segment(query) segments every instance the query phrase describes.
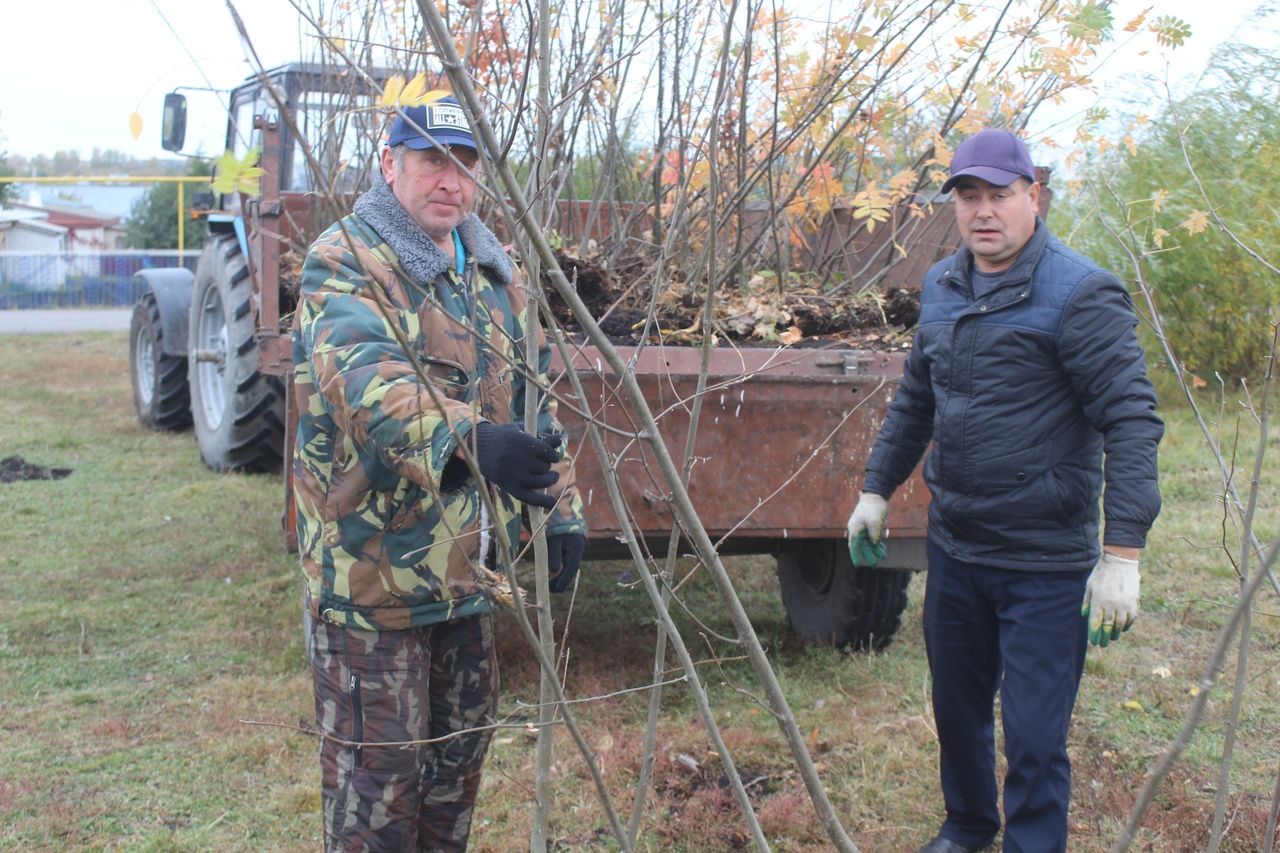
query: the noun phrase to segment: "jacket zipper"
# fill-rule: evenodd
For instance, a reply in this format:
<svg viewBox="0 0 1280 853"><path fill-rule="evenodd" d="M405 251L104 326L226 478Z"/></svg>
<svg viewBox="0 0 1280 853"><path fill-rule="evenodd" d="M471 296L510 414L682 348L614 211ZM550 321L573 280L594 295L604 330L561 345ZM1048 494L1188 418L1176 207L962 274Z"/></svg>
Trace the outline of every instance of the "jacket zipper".
<svg viewBox="0 0 1280 853"><path fill-rule="evenodd" d="M358 673L351 672L349 682L349 688L353 717L353 733L352 740L358 744L364 741L363 725L363 710L360 693L360 677ZM354 767L362 767L362 748L358 745L353 747L353 753Z"/></svg>

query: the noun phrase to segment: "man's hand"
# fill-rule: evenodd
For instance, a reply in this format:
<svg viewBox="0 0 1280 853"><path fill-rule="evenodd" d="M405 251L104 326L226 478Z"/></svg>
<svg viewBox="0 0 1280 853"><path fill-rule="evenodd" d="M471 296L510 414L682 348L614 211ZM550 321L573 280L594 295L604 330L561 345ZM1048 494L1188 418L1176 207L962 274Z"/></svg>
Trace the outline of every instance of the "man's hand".
<svg viewBox="0 0 1280 853"><path fill-rule="evenodd" d="M883 523L887 512L887 500L879 495L868 492L863 492L848 521L847 528L848 542L851 559L855 566L873 566L886 556L886 550L882 542Z"/></svg>
<svg viewBox="0 0 1280 853"><path fill-rule="evenodd" d="M560 435L552 434L536 437L524 432L517 423L497 424L482 421L474 425L476 464L485 480L522 502L547 509L552 509L556 497L540 491L556 483L558 476L551 468L552 463L559 461Z"/></svg>
<svg viewBox="0 0 1280 853"><path fill-rule="evenodd" d="M1139 611L1140 572L1137 549L1124 549L1135 558L1131 558L1104 549L1103 555L1088 578L1081 614L1089 620L1089 643L1105 647L1113 640L1118 640L1123 632L1129 630Z"/></svg>
<svg viewBox="0 0 1280 853"><path fill-rule="evenodd" d="M586 544L586 537L578 533L551 534L547 537L549 580L550 590L555 593L561 593L571 588L578 572Z"/></svg>

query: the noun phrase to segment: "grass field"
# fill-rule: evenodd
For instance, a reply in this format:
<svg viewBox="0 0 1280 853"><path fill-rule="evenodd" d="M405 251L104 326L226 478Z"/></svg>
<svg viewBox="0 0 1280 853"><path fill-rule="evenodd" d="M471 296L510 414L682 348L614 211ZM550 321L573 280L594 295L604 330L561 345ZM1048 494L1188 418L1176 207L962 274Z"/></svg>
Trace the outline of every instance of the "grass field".
<svg viewBox="0 0 1280 853"><path fill-rule="evenodd" d="M191 433L161 434L142 429L132 413L125 334L0 336L0 456L74 469L66 478L0 485L0 849L311 850L320 848L315 744L306 734L244 721L309 725L313 708L302 648L296 559L284 553L280 532L281 482L273 476L216 476L201 466ZM1071 738L1075 772L1071 849L1106 850L1135 799L1147 767L1178 731L1215 635L1236 598L1238 582L1224 551L1220 481L1189 414L1173 399L1161 458L1165 507L1144 559L1143 617L1119 644L1090 653ZM800 645L789 635L770 559L738 558L729 565L845 825L864 851L908 851L931 837L942 817L920 619L923 578L915 578L903 629L885 653L855 657ZM722 661L700 669L727 740L751 788L764 829L778 850L829 850L749 667L734 648L681 614L680 623L696 658ZM667 690L642 850L685 851L743 850L748 837L686 689ZM623 563L589 565L567 625L567 685L573 697L600 696L649 681L655 625L647 598ZM1258 851L1280 757L1280 607L1270 591L1259 599L1231 784L1226 851ZM1235 653L1204 722L1149 812L1137 850L1203 850L1210 825ZM483 851L527 850L533 782L533 738L516 728L499 733L490 754L471 849ZM620 811L629 812L647 699L642 692L577 706ZM567 736L556 745L553 829L557 851L614 849L587 773ZM503 716L529 720L538 691L536 670L513 621L502 619ZM1258 516L1263 538L1276 534L1280 439L1273 438ZM685 604L711 632L732 633L708 581L687 588ZM1251 465L1251 445L1245 442L1240 464ZM1222 433L1235 433L1234 408Z"/></svg>

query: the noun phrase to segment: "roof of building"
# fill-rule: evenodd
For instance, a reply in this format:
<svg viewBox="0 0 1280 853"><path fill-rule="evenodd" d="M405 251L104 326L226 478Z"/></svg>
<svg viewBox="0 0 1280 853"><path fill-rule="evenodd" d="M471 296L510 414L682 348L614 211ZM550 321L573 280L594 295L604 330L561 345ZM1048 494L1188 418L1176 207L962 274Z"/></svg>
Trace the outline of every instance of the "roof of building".
<svg viewBox="0 0 1280 853"><path fill-rule="evenodd" d="M0 209L0 229L9 229L21 227L50 234L59 235L67 233L69 229L63 226L50 222L42 212L28 210Z"/></svg>
<svg viewBox="0 0 1280 853"><path fill-rule="evenodd" d="M120 217L82 206L50 204L35 205L28 203L18 202L13 204L13 209L44 212L51 223L71 229L82 228L116 228L120 226Z"/></svg>
<svg viewBox="0 0 1280 853"><path fill-rule="evenodd" d="M28 209L10 208L0 209L0 221L7 222L11 222L21 220L34 220L47 219L47 213L40 211Z"/></svg>

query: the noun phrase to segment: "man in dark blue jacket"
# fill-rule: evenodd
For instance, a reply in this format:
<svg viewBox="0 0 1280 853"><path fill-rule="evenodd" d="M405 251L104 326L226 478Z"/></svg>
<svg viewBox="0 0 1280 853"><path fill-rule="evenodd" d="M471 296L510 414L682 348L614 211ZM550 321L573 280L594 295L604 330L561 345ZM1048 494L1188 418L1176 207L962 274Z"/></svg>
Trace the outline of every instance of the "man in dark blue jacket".
<svg viewBox="0 0 1280 853"><path fill-rule="evenodd" d="M1156 448L1164 430L1135 331L1137 321L1129 295L1116 277L1057 241L1036 214L1041 188L1025 145L1010 132L987 128L958 145L943 192L952 192L963 248L931 269L922 287L920 321L901 381L868 462L863 493L849 520L850 553L867 555L882 533L887 501L933 442L924 470L931 494L924 629L932 678L946 821L923 852L961 853L989 846L1001 828L995 775L994 698L999 689L1008 768L1004 784L1004 850L1040 852L1066 849L1070 775L1067 735L1088 641L1104 646L1130 627L1138 612L1139 556L1160 506ZM1100 495L1105 522L1099 546Z"/></svg>

